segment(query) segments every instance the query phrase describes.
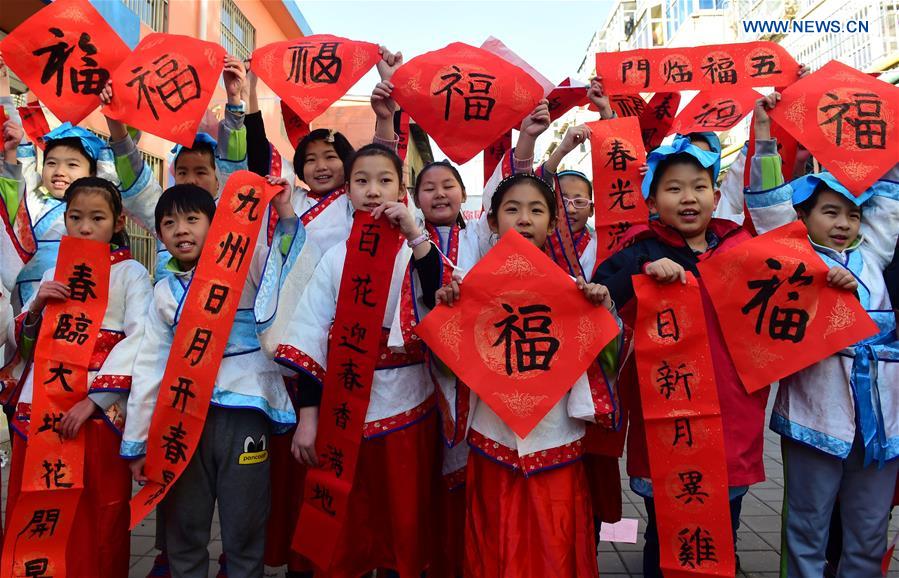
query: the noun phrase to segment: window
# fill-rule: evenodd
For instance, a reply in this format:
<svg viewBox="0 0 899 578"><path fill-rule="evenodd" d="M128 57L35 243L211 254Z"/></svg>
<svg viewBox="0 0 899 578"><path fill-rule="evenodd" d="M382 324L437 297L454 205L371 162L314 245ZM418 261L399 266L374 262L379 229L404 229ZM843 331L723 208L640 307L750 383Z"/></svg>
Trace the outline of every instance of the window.
<svg viewBox="0 0 899 578"><path fill-rule="evenodd" d="M237 7L234 0L222 0L221 27L221 44L228 53L242 60L247 60L255 48L255 29L244 15Z"/></svg>
<svg viewBox="0 0 899 578"><path fill-rule="evenodd" d="M140 20L156 32L168 32L168 22L169 0L123 0L124 4L139 16Z"/></svg>

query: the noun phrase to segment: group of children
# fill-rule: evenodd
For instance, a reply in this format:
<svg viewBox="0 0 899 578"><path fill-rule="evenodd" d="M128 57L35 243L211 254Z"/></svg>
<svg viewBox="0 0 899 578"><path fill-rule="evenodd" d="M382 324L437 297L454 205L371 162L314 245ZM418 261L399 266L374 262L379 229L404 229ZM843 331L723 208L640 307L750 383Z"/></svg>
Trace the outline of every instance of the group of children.
<svg viewBox="0 0 899 578"><path fill-rule="evenodd" d="M219 576L262 576L263 564L288 567L288 576L361 576L373 571L404 577L597 577L598 524L620 518L619 458L627 428L627 469L633 490L645 500L648 519L643 574L660 577L659 540L633 356L622 338L613 340L528 436L522 439L408 331L439 303L451 307L465 294L464 276L508 231L515 231L559 263L590 302L613 313L624 335L634 322L633 275L645 274L659 283L683 282L688 271L701 280L697 264L751 238L748 228L716 215L721 145L714 133L682 135L649 153L642 193L653 217L632 229L627 247L596 264L596 240L587 223L594 210L592 182L577 171L557 171L563 157L590 137L586 126L572 127L547 162L534 169L534 140L550 126L546 100L522 121L518 140L485 187L483 215L466 222L461 209L467 193L457 168L447 161L431 163L407 184L393 131L392 74L403 58L382 48L381 79L371 98L378 121L373 143L355 150L340 132L317 128L297 143L293 162L279 167L259 113L254 78L238 60L226 56L224 78L229 100L216 138L198 133L193 146L174 150L173 185L163 191L124 125L109 119L109 145L82 128L63 125L45 136L42 166L15 119L3 124L4 160L0 174L4 224L2 310L10 379L3 393L14 436L8 503L19 493L35 383L30 366L45 304L69 298L69 287L52 279L59 240L65 235L109 243L112 266L107 309L91 363L88 395L61 419L60 436L86 439L85 490L65 556L70 577L128 576L130 481L144 483L148 433L173 336L227 176L247 166L281 188L261 229L198 447L157 512L157 564L151 576L206 577L213 511L218 506L223 551ZM782 436L785 473L783 573L788 576L822 576L833 504L840 503L844 541L837 576L878 576L899 463L899 422L896 326L889 283L899 225L899 184L896 169L857 198L826 172L784 182L766 111L777 105L777 93L758 101L754 115L756 146L745 204L759 233L801 218L816 251L830 268L828 283L856 296L878 324L881 333L781 381L770 426ZM373 378L349 500L330 568L317 568L290 548L301 507L306 471L324 464L316 442L332 326L340 302L345 263L357 249L346 244L356 211L388 221L406 240L395 254ZM750 485L764 481L763 435L768 389L748 394L731 359L709 295L703 290L703 304L723 423L732 525L736 537L743 497ZM154 231L160 246L154 280L128 253L125 213ZM625 425L597 403L596 386L620 391ZM604 119L614 117L600 79L593 79L588 94ZM569 227L580 262L566 264L559 229ZM268 451L266 458L248 463L239 458L250 449ZM744 205L742 188L725 190L730 204ZM107 103L114 87L108 86L100 98ZM295 174L308 188L294 187Z"/></svg>

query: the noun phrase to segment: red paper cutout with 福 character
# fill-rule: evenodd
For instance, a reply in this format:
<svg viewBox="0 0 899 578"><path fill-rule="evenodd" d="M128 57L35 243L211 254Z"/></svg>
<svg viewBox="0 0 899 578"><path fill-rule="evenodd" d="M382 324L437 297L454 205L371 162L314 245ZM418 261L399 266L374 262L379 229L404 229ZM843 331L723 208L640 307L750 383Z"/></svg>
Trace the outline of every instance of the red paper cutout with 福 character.
<svg viewBox="0 0 899 578"><path fill-rule="evenodd" d="M826 278L828 268L811 246L805 226L800 220L750 240L700 263L698 267L722 326L727 328L724 335L727 346L743 384L750 393L809 366L877 332L877 328L853 293L827 286Z"/></svg>
<svg viewBox="0 0 899 578"><path fill-rule="evenodd" d="M380 55L378 45L331 35L315 35L273 43L254 50L252 57L253 70L304 122L310 123L341 97L379 61Z"/></svg>
<svg viewBox="0 0 899 578"><path fill-rule="evenodd" d="M897 163L899 156L899 88L836 61L831 61L818 71L798 81L783 91L781 102L770 113L772 120L781 125L813 154L845 187L856 195L860 195Z"/></svg>
<svg viewBox="0 0 899 578"><path fill-rule="evenodd" d="M619 333L617 323L607 309L590 304L572 280L553 261L515 231L508 231L500 241L466 276L461 299L454 307L437 306L415 329L432 351L502 419L520 437L525 437L571 388L604 347Z"/></svg>
<svg viewBox="0 0 899 578"><path fill-rule="evenodd" d="M60 120L77 124L100 105L99 95L115 69L129 54L129 48L88 0L58 0L37 12L13 30L0 44L0 50L6 64Z"/></svg>
<svg viewBox="0 0 899 578"><path fill-rule="evenodd" d="M112 101L103 111L106 116L185 146L191 146L215 89L224 64L225 50L220 45L180 35L153 33L144 38L132 54L111 74L115 89Z"/></svg>
<svg viewBox="0 0 899 578"><path fill-rule="evenodd" d="M695 96L678 115L668 130L668 134L674 133L685 134L692 132L717 132L731 129L753 110L755 102L761 95L750 88L740 87L701 92Z"/></svg>
<svg viewBox="0 0 899 578"><path fill-rule="evenodd" d="M454 163L463 164L495 142L503 134L517 125L533 109L544 94L543 88L525 71L491 52L461 43L452 43L444 48L415 57L397 70L392 79L394 86L393 98L435 141Z"/></svg>

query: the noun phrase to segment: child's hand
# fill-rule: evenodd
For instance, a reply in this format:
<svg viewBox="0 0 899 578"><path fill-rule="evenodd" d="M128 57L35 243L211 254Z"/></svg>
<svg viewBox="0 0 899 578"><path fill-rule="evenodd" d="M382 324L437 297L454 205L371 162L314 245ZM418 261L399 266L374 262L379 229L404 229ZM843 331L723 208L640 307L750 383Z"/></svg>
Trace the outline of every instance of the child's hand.
<svg viewBox="0 0 899 578"><path fill-rule="evenodd" d="M593 283L587 283L583 276L578 276L576 282L577 286L584 294L587 299L595 306L602 306L609 310L612 308L612 300L609 291L604 285Z"/></svg>
<svg viewBox="0 0 899 578"><path fill-rule="evenodd" d="M830 267L826 278L828 286L852 292L856 291L858 287L858 283L854 275L848 269L838 266Z"/></svg>
<svg viewBox="0 0 899 578"><path fill-rule="evenodd" d="M380 119L392 119L394 114L399 107L391 97L394 86L390 81L382 81L375 86L371 96L371 105L376 115Z"/></svg>
<svg viewBox="0 0 899 578"><path fill-rule="evenodd" d="M383 203L371 211L372 218L379 219L382 215L386 217L392 226L398 226L407 240L411 241L417 238L422 234L420 229L414 218L405 203L397 201Z"/></svg>
<svg viewBox="0 0 899 578"><path fill-rule="evenodd" d="M132 477L134 481L141 485L146 484L150 479L145 475L143 470L146 462L146 456L142 456L129 461L129 468L132 474Z"/></svg>
<svg viewBox="0 0 899 578"><path fill-rule="evenodd" d="M799 68L797 72L798 78L802 79L810 74L811 74L811 70L807 65L803 64L800 63L800 64Z"/></svg>
<svg viewBox="0 0 899 578"><path fill-rule="evenodd" d="M403 57L401 52L392 53L383 45L378 47L382 58L376 65L379 75L382 81L386 81L390 80L395 72L403 63Z"/></svg>
<svg viewBox="0 0 899 578"><path fill-rule="evenodd" d="M454 276L451 283L442 287L435 293L436 304L440 304L443 303L450 307L453 307L454 302L459 301L461 294L461 278Z"/></svg>
<svg viewBox="0 0 899 578"><path fill-rule="evenodd" d="M781 99L781 94L775 91L768 95L756 100L753 116L753 121L756 140L770 140L770 119L768 111L774 108Z"/></svg>
<svg viewBox="0 0 899 578"><path fill-rule="evenodd" d="M3 133L3 148L6 153L15 153L17 148L24 136L24 129L20 124L12 120L8 120L2 125Z"/></svg>
<svg viewBox="0 0 899 578"><path fill-rule="evenodd" d="M590 101L599 111L602 119L607 119L612 118L613 113L608 96L604 94L604 90L601 77L598 76L591 79L587 94Z"/></svg>
<svg viewBox="0 0 899 578"><path fill-rule="evenodd" d="M69 298L70 294L70 288L66 285L60 282L53 280L49 280L41 283L37 293L28 311L36 315L42 312L48 300L65 300Z"/></svg>
<svg viewBox="0 0 899 578"><path fill-rule="evenodd" d="M680 280L681 284L686 284L686 273L683 267L670 259L663 258L649 263L644 268L644 273L660 283L671 283Z"/></svg>
<svg viewBox="0 0 899 578"><path fill-rule="evenodd" d="M281 187L281 191L273 197L271 203L278 214L280 219L290 219L295 218L296 214L291 201L293 187L289 181L282 177L274 175L269 175L265 177L269 184Z"/></svg>
<svg viewBox="0 0 899 578"><path fill-rule="evenodd" d="M587 125L582 124L568 128L559 146L560 150L566 154L572 152L576 147L589 139L591 135L591 132Z"/></svg>
<svg viewBox="0 0 899 578"><path fill-rule="evenodd" d="M110 104L113 97L113 90L111 81L107 81L104 87L99 94L99 97L103 106L107 106Z"/></svg>
<svg viewBox="0 0 899 578"><path fill-rule="evenodd" d="M523 120L520 126L520 132L529 136L535 138L544 132L549 126L551 121L550 117L548 101L542 98L538 103L534 110Z"/></svg>
<svg viewBox="0 0 899 578"><path fill-rule="evenodd" d="M318 407L314 406L304 407L299 409L299 421L291 442L291 451L295 459L300 463L306 466L315 467L319 464L315 448L315 442L317 433L318 417Z"/></svg>
<svg viewBox="0 0 899 578"><path fill-rule="evenodd" d="M643 163L638 167L638 171L641 177L645 177L645 176L648 172L649 168L647 164Z"/></svg>
<svg viewBox="0 0 899 578"><path fill-rule="evenodd" d="M60 434L66 439L74 439L78 434L82 426L91 417L98 406L89 398L85 398L78 402L65 414L60 422Z"/></svg>
<svg viewBox="0 0 899 578"><path fill-rule="evenodd" d="M224 84L228 97L228 104L236 106L240 104L243 87L246 79L246 73L242 61L233 56L226 54L224 60L223 78Z"/></svg>

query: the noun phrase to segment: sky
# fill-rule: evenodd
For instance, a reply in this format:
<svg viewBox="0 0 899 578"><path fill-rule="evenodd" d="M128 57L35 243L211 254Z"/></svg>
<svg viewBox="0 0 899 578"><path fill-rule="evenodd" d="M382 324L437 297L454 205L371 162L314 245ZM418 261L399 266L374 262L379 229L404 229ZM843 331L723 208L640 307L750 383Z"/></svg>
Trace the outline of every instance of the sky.
<svg viewBox="0 0 899 578"><path fill-rule="evenodd" d="M575 75L591 39L603 24L610 8L615 3L610 0L403 0L399 1L319 0L295 0L314 34L331 34L383 44L393 51L401 51L406 61L419 54L438 49L457 41L478 46L491 35L499 39L548 79L557 83L569 76ZM479 191L482 186L482 164L479 156L462 167L463 178L469 191ZM373 70L350 90L350 94L369 94L378 80L377 73ZM436 161L445 157L431 141Z"/></svg>

